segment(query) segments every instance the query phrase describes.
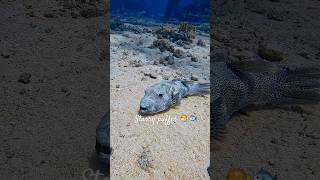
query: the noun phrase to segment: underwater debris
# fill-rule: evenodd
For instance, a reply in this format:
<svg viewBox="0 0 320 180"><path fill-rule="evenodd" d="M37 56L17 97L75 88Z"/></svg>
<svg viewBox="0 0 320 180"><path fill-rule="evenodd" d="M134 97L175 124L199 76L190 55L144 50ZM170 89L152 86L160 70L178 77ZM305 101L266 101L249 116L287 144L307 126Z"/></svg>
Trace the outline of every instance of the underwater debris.
<svg viewBox="0 0 320 180"><path fill-rule="evenodd" d="M149 172L152 167L151 160L152 162L151 158L151 154L150 150L144 150L139 157L137 161L137 162L139 166L139 167L145 171Z"/></svg>
<svg viewBox="0 0 320 180"><path fill-rule="evenodd" d="M152 48L159 48L159 49L161 52L168 51L173 53L175 50L173 45L172 45L167 41L163 39L159 39L161 40L157 40L153 41L153 44L149 47Z"/></svg>

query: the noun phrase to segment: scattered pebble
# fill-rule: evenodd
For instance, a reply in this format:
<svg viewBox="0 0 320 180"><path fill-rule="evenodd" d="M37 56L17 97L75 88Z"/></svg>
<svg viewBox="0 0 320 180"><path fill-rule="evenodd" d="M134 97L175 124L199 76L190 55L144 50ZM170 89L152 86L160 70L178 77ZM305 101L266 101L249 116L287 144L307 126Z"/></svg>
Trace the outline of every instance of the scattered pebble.
<svg viewBox="0 0 320 180"><path fill-rule="evenodd" d="M173 55L177 58L183 58L184 56L184 52L183 51L179 49L175 49L173 53Z"/></svg>
<svg viewBox="0 0 320 180"><path fill-rule="evenodd" d="M159 63L165 65L165 66L169 65L173 65L175 62L174 61L174 57L172 56L167 56L166 58L162 59L160 59Z"/></svg>
<svg viewBox="0 0 320 180"><path fill-rule="evenodd" d="M150 168L152 168L151 162L150 157L151 159L151 152L149 151L144 150L139 157L138 161L137 162L140 168L146 171L150 171Z"/></svg>
<svg viewBox="0 0 320 180"><path fill-rule="evenodd" d="M191 61L196 62L198 62L198 59L197 58L193 56L192 58L191 56Z"/></svg>
<svg viewBox="0 0 320 180"><path fill-rule="evenodd" d="M149 73L144 73L144 76L147 76L153 79L157 79L157 76L153 74Z"/></svg>

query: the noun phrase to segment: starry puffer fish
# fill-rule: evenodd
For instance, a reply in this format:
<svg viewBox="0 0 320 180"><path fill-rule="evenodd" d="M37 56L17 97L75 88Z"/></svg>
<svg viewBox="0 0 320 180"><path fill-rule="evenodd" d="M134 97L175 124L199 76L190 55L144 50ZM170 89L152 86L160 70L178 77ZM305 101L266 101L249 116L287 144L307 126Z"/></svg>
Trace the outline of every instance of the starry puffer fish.
<svg viewBox="0 0 320 180"><path fill-rule="evenodd" d="M204 82L184 81L175 79L173 80L169 80L158 83L151 86L146 89L143 97L140 102L140 114L144 115L151 114L159 113L179 104L184 97L197 95L208 94L210 93L210 83Z"/></svg>
<svg viewBox="0 0 320 180"><path fill-rule="evenodd" d="M107 163L107 162L110 158L111 153L110 142L110 121L106 113L100 120L100 121L96 129L96 143L95 147L98 160L103 163Z"/></svg>

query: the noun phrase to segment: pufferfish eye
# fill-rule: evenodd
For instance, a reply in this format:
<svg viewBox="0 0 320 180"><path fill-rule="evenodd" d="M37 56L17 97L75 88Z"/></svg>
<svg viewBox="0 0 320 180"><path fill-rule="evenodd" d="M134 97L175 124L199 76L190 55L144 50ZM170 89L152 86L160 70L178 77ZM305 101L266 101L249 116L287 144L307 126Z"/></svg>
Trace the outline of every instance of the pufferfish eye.
<svg viewBox="0 0 320 180"><path fill-rule="evenodd" d="M159 97L163 97L163 94L158 94Z"/></svg>

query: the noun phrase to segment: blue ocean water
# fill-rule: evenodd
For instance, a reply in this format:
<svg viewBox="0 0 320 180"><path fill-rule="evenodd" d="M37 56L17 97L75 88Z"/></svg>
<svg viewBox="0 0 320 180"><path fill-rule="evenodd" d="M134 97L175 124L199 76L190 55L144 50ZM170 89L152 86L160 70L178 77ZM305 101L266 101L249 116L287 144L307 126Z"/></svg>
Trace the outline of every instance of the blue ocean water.
<svg viewBox="0 0 320 180"><path fill-rule="evenodd" d="M110 0L110 10L111 16L124 16L145 17L152 18L165 21L179 21L200 22L204 22L208 23L210 20L210 0Z"/></svg>

